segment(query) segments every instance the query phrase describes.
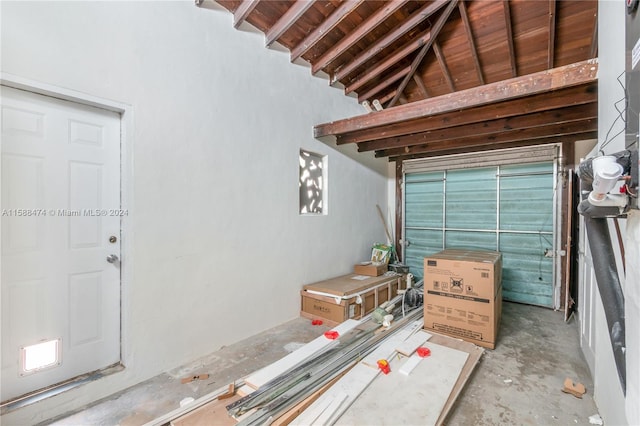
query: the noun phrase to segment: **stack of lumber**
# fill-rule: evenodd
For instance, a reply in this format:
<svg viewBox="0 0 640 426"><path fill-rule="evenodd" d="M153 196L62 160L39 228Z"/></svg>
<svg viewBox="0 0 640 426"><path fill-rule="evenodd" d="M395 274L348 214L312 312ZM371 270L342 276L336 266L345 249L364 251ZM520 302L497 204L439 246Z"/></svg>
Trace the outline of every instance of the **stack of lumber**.
<svg viewBox="0 0 640 426"><path fill-rule="evenodd" d="M334 328L340 337L334 341L322 335L272 364L237 381L238 389L237 395L229 396L226 387L147 424L183 426L206 424L227 425L261 424L292 425L417 424L438 425L442 423L482 355L483 349L471 343L424 331L421 309L417 309L412 315L397 323L392 331L381 328L366 317L360 320L347 320ZM384 375L378 364L379 360L387 360L391 371ZM421 347L430 349L430 356L420 357L415 351Z"/></svg>

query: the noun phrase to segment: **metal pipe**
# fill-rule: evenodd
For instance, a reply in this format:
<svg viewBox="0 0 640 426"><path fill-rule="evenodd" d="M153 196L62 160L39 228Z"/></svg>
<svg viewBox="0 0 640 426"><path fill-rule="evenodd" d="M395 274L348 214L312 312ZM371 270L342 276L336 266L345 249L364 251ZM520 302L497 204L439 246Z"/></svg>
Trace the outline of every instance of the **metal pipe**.
<svg viewBox="0 0 640 426"><path fill-rule="evenodd" d="M624 298L616 266L615 257L609 234L607 219L585 216L585 223L598 289L603 305L618 375L623 391L626 395L625 324L624 305Z"/></svg>
<svg viewBox="0 0 640 426"><path fill-rule="evenodd" d="M625 300L616 265L615 254L610 237L607 217L620 217L622 212L619 207L593 206L584 196L591 191L594 178L591 158L582 162L579 166L579 174L583 200L578 207L578 212L584 216L585 227L592 256L593 266L598 289L603 305L615 362L619 379L624 394L626 394L625 323ZM623 166L625 173L629 173L631 152L626 150L611 155L616 156L616 161Z"/></svg>

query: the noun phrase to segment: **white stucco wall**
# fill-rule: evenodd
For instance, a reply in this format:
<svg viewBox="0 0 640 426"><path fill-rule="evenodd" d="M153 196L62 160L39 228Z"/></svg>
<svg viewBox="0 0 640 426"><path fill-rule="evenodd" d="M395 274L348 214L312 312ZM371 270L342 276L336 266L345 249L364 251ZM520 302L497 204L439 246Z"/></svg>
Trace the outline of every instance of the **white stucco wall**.
<svg viewBox="0 0 640 426"><path fill-rule="evenodd" d="M232 15L221 9L198 9L191 0L176 2L1 2L2 72L131 105L133 112L132 133L127 136L130 185L126 204L133 210L128 223L130 250L122 253L126 280L123 284L123 347L125 371L3 416L2 424L32 424L76 408L261 331L298 316L301 285L350 272L354 263L370 256L371 244L385 239L375 205L386 206L388 178L312 138L312 125L363 113L360 105L337 89L329 88L326 80L311 76L309 68L291 64L287 53L265 49L262 35L254 31L232 29ZM298 214L298 156L300 147L328 156L328 216L302 217Z"/></svg>
<svg viewBox="0 0 640 426"><path fill-rule="evenodd" d="M598 29L599 45L598 100L599 104L598 119L598 147L606 154L614 153L625 149L624 132L615 137L624 127L624 121L618 118L618 112L614 105L617 103L619 109L623 109L624 90L618 80L625 84L624 72L625 68L625 2L619 1L599 0ZM604 311L600 297L596 290L595 321L596 334L595 357L594 397L605 423L613 425L629 424L625 414L625 398L620 385L614 360ZM635 342L632 334L637 335L635 323L629 321L638 315L635 307L629 303L628 290L629 283L637 280L634 270L630 265L639 261L628 256L634 251L627 251L627 276L621 275L621 280L625 291L626 307L627 344ZM627 372L636 370L640 360L626 352ZM626 246L631 241L630 236L639 231L637 225L629 223L626 228ZM586 315L594 314L587 311ZM632 402L637 406L637 401Z"/></svg>

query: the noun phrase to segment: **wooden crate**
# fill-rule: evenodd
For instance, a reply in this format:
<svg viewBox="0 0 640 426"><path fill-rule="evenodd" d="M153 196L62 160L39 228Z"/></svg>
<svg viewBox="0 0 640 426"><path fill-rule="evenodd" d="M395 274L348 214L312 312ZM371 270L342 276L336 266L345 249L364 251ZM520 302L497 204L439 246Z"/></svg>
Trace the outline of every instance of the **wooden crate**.
<svg viewBox="0 0 640 426"><path fill-rule="evenodd" d="M312 319L323 319L330 325L335 325L350 319L359 319L371 312L378 306L396 296L399 288L403 288L406 284L406 280L400 280L401 276L390 276L364 277L355 273L304 286L301 292L301 316Z"/></svg>

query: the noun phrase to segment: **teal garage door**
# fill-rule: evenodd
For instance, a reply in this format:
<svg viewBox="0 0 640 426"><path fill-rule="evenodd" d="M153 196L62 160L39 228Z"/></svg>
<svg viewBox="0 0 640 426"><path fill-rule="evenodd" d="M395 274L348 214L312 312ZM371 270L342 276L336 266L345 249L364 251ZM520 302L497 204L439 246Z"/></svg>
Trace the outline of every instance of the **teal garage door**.
<svg viewBox="0 0 640 426"><path fill-rule="evenodd" d="M554 308L554 234L555 174L555 149L551 149L546 155L533 155L526 150L514 160L509 157L492 156L493 161L470 162L459 158L452 158L450 164L425 161L405 168L404 185L404 222L405 262L415 276L423 277L423 258L446 248L460 248L501 251L503 255L503 299L512 301Z"/></svg>

